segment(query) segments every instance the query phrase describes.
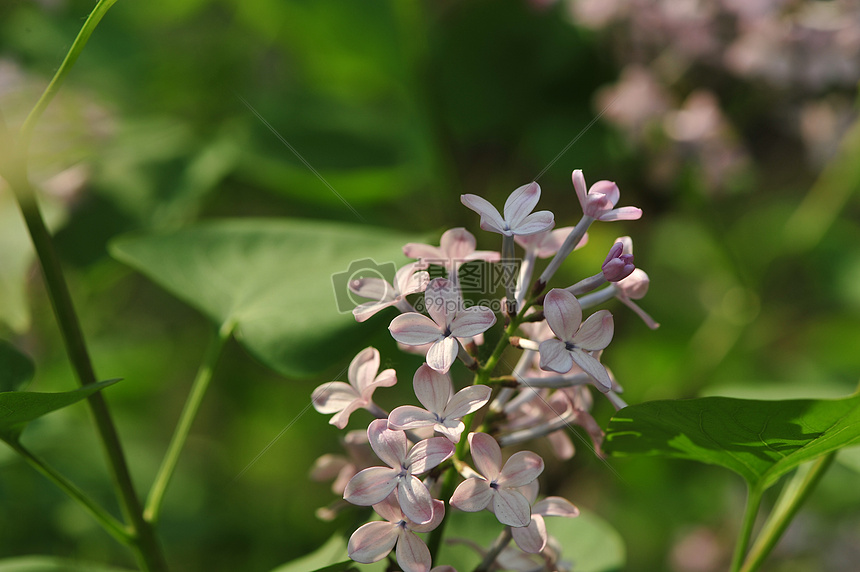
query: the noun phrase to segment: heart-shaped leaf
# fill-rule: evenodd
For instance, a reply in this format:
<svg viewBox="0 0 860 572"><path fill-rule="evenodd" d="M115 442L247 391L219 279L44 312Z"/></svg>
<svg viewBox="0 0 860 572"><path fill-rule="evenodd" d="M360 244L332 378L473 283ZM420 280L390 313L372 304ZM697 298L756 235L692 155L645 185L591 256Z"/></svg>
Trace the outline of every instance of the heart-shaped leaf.
<svg viewBox="0 0 860 572"><path fill-rule="evenodd" d="M6 341L0 339L0 392L16 391L20 389L32 379L35 372L35 366L30 358L16 349L13 345Z"/></svg>
<svg viewBox="0 0 860 572"><path fill-rule="evenodd" d="M403 244L416 238L374 228L338 223L301 220L240 219L204 223L167 234L120 238L112 243L110 250L114 257L138 270L219 324L233 324L237 340L258 359L281 374L297 376L318 373L331 363L355 351L363 340L347 341L348 331L358 326L350 312L355 305L367 300L355 297L346 289L347 281L362 276L380 276L392 281L395 270L405 261L401 252Z"/></svg>
<svg viewBox="0 0 860 572"><path fill-rule="evenodd" d="M21 392L8 392L0 393L0 439L9 442L16 442L27 423L52 411L58 410L77 402L104 388L117 382L120 379L111 379L82 387L72 391L55 393Z"/></svg>
<svg viewBox="0 0 860 572"><path fill-rule="evenodd" d="M807 399L778 401L766 401L713 397L689 400L655 401L626 407L615 414L609 424L604 451L616 456L647 455L663 455L720 465L738 473L752 486L764 490L800 464L841 448L860 443L860 392L847 398L832 400Z"/></svg>

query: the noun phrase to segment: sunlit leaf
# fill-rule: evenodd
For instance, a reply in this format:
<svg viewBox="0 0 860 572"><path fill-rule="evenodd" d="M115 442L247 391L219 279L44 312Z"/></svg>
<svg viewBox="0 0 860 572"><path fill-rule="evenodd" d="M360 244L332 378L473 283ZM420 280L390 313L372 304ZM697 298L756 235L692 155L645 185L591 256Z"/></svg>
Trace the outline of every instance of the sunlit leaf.
<svg viewBox="0 0 860 572"><path fill-rule="evenodd" d="M131 572L127 569L122 569L98 564L45 556L24 556L0 560L0 572Z"/></svg>
<svg viewBox="0 0 860 572"><path fill-rule="evenodd" d="M102 389L119 381L119 379L111 379L82 387L72 391L55 393L21 392L8 392L0 393L0 439L11 442L16 441L27 424L35 419L53 411L61 409L77 402Z"/></svg>
<svg viewBox="0 0 860 572"><path fill-rule="evenodd" d="M348 559L346 539L336 534L318 549L310 554L277 567L271 572L350 572L358 570L356 563ZM379 572L385 569L386 561L382 561L371 565L361 565L362 572Z"/></svg>
<svg viewBox="0 0 860 572"><path fill-rule="evenodd" d="M350 277L381 275L391 280L396 268L405 263L401 250L403 244L416 238L362 226L302 220L241 219L205 223L173 233L122 238L112 243L110 250L114 257L138 270L219 324L233 323L237 340L263 363L286 375L309 375L320 371L357 348L344 340L348 330L359 328L350 312L355 304L366 300L351 298L345 286Z"/></svg>
<svg viewBox="0 0 860 572"><path fill-rule="evenodd" d="M614 456L648 455L662 455L693 460L722 466L737 472L750 484L764 489L800 464L840 448L860 443L860 393L843 399L766 401L713 397L689 400L647 402L627 407L615 414L609 425L604 449Z"/></svg>
<svg viewBox="0 0 860 572"><path fill-rule="evenodd" d="M0 392L16 391L20 389L32 379L35 371L35 367L31 359L27 356L19 351L12 345L4 340L0 340Z"/></svg>

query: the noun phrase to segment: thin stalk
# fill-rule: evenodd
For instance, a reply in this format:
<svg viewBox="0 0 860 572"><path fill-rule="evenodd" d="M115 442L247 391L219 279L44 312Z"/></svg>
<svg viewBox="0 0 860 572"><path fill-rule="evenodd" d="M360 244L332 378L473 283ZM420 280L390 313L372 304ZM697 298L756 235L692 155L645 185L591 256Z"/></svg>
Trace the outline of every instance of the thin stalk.
<svg viewBox="0 0 860 572"><path fill-rule="evenodd" d="M740 532L733 556L730 572L739 572L748 549L755 523L759 510L762 498L763 491L757 486L749 486L748 489L747 501Z"/></svg>
<svg viewBox="0 0 860 572"><path fill-rule="evenodd" d="M792 520L828 469L836 455L836 451L821 457L811 464L800 467L781 493L774 508L769 516L745 560L740 572L753 572L759 568L776 544Z"/></svg>
<svg viewBox="0 0 860 572"><path fill-rule="evenodd" d="M133 545L133 539L122 523L115 518L88 496L77 486L52 467L40 459L18 442L6 442L40 473L53 483L71 498L76 501L110 534L121 543L127 545Z"/></svg>
<svg viewBox="0 0 860 572"><path fill-rule="evenodd" d="M149 493L143 514L145 520L151 523L157 522L164 495L177 464L182 450L187 440L190 430L212 378L214 368L222 352L224 346L233 331L234 326L233 322L228 322L214 332L201 364L198 370L188 397L182 411L175 430Z"/></svg>
<svg viewBox="0 0 860 572"><path fill-rule="evenodd" d="M510 526L505 526L503 530L494 541L489 550L477 567L475 568L473 572L487 572L492 569L492 567L496 559L501 552L510 542L512 538L512 531Z"/></svg>

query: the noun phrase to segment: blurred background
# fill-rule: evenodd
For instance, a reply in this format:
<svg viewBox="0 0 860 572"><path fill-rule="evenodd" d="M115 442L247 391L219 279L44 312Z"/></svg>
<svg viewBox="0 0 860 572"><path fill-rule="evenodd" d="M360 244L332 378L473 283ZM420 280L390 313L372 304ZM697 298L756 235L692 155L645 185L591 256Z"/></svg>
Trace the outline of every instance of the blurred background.
<svg viewBox="0 0 860 572"><path fill-rule="evenodd" d="M576 224L581 214L569 175L582 168L587 181L615 180L621 189L621 206L636 205L646 212L640 221L593 225L590 244L567 262L555 279L562 286L594 273L616 236L633 236L637 264L651 276L650 292L639 304L662 325L654 332L618 302L605 305L615 314L616 336L603 358L624 387L627 402L712 395L772 398L843 396L854 390L860 371L860 129L857 123L857 83L860 76L860 6L851 0L481 0L414 2L403 0L185 0L121 1L106 16L34 134L32 166L100 376L126 378L108 391L139 489L145 492L161 459L212 328L205 317L108 255L107 241L126 232L168 231L223 217L284 217L365 225L436 243L444 229L464 225L477 235L480 248L499 249L496 236L479 231L477 216L459 203L460 193L476 193L500 206L511 190L540 176L541 207L553 210L559 226ZM307 479L315 457L338 450L338 431L307 406L312 389L343 371L359 347L373 343L400 373L400 387L376 394L384 408L411 400L411 374L419 361L399 353L385 330L387 315L361 325L343 315L324 361L314 355L311 376L283 376L268 369L233 342L225 350L165 502L160 536L175 570L267 570L315 549L335 532L355 525L348 515L327 523L313 514L334 499L328 485ZM601 462L578 440L576 457L547 471L546 481L572 502L605 518L625 540L629 571L709 572L727 568L746 493L740 478L714 467L652 459ZM0 457L0 556L54 554L131 566L129 555L61 493L3 447ZM0 6L0 107L9 125L19 126L58 66L94 2L74 0L4 0ZM62 391L75 387L11 192L0 181L0 336L33 356L38 368L32 391ZM769 571L851 571L860 557L860 460L855 451L841 455L766 566ZM24 441L109 506L113 499L85 407L77 406L46 417L28 428ZM598 398L594 414L604 426L613 410ZM349 427L362 428L370 417L360 411Z"/></svg>

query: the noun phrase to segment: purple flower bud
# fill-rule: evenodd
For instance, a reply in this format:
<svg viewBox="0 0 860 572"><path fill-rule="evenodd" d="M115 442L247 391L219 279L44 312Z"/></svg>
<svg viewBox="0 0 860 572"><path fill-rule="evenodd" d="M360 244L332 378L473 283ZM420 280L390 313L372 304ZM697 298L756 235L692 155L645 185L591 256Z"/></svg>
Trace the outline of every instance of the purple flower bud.
<svg viewBox="0 0 860 572"><path fill-rule="evenodd" d="M633 262L634 258L632 254L622 254L624 245L620 242L616 242L611 249L601 268L605 277L608 282L617 282L629 276L635 268Z"/></svg>

